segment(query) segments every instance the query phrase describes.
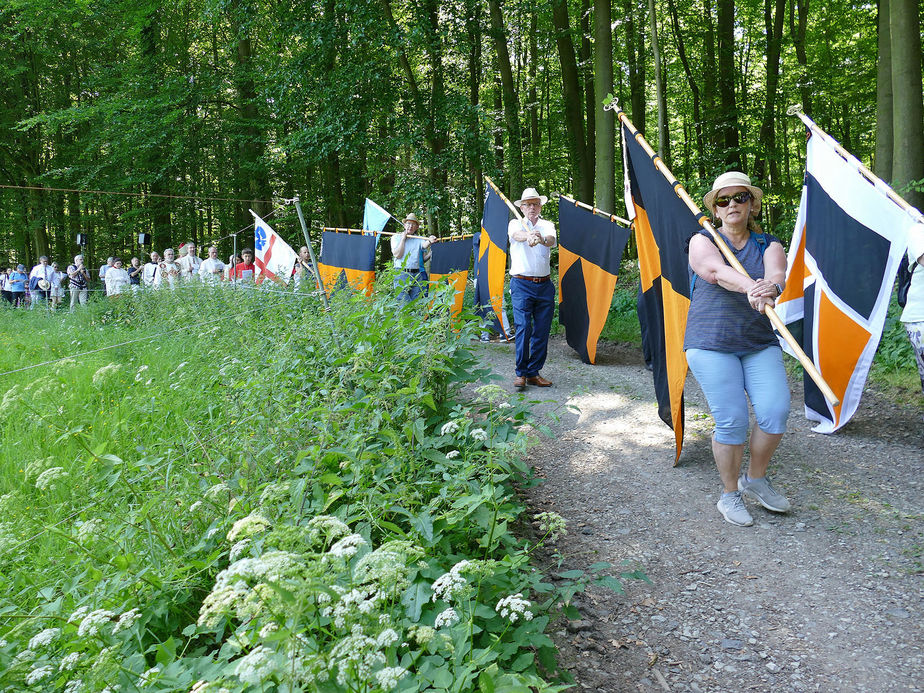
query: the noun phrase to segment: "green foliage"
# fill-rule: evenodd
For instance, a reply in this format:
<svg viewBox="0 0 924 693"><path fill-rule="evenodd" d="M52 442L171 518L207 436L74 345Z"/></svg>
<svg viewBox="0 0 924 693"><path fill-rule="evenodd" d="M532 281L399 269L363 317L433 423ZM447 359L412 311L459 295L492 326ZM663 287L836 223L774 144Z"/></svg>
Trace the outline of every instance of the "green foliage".
<svg viewBox="0 0 924 693"><path fill-rule="evenodd" d="M551 679L555 649L545 632L550 618L584 582L577 580L554 589L528 562L532 549L564 532L562 519L543 515L538 544L514 534L525 509L513 483L532 483L524 462L526 407L496 385L482 384L467 398L461 393L486 377L468 347L478 325L450 325L447 291L428 310L421 302L402 309L383 291L371 300L345 291L333 295L330 312L318 311L315 297L283 292L185 286L179 291L146 292L115 302L97 302L74 314L8 311L3 322L0 493L0 688L73 689L78 678L88 690L125 690L147 685L162 690L472 691L561 690ZM619 589L604 566L593 566L593 581Z"/></svg>

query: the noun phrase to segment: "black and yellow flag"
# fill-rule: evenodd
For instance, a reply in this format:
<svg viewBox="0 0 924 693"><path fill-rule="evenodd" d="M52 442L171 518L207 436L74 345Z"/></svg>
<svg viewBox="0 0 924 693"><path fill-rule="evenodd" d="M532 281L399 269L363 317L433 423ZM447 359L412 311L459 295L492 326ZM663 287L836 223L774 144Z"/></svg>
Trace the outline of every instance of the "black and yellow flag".
<svg viewBox="0 0 924 693"><path fill-rule="evenodd" d="M559 199L559 277L559 321L564 327L568 344L575 349L584 363L595 363L597 341L606 321L611 304L622 254L629 237L629 230L610 220L578 206L574 200L561 195Z"/></svg>
<svg viewBox="0 0 924 693"><path fill-rule="evenodd" d="M338 286L349 286L370 296L375 282L374 259L376 236L370 236L338 232L324 231L322 239L321 259L317 265L325 290L328 294Z"/></svg>
<svg viewBox="0 0 924 693"><path fill-rule="evenodd" d="M684 415L683 393L687 372L687 364L683 348L684 336L689 305L688 242L699 227L696 217L676 194L671 184L655 166L653 161L624 124L622 130L626 177L626 202L629 216L633 217L639 256L642 295L639 301L639 319L647 336L646 352L651 354L655 388L660 418L674 430L676 445L675 465L679 459L683 443Z"/></svg>
<svg viewBox="0 0 924 693"><path fill-rule="evenodd" d="M507 337L503 325L507 323L502 317L508 243L508 231L509 211L504 202L491 185L488 184L480 233L477 237L478 242L475 260L476 282L475 300L476 311L485 318L493 317L495 331Z"/></svg>
<svg viewBox="0 0 924 693"><path fill-rule="evenodd" d="M435 283L446 278L456 291L451 316L454 320L461 312L463 301L473 249L471 238L460 240L440 241L431 245L431 255L429 279L431 283Z"/></svg>

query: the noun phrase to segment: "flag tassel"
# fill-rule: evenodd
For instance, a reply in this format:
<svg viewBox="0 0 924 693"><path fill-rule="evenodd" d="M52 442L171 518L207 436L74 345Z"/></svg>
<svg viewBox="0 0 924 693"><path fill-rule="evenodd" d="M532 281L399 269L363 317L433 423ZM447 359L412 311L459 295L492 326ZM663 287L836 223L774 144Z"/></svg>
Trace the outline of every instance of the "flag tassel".
<svg viewBox="0 0 924 693"><path fill-rule="evenodd" d="M708 217L704 214L665 164L631 122L626 113L619 108L616 101L604 106L604 110L615 110L618 118L634 136L638 144L651 156L654 166L670 183L675 193L697 217L699 222L711 235L720 251L732 267L737 271L748 276L743 267L712 224ZM774 309L767 305L765 312L774 328L779 332L797 357L803 367L827 400L835 407L839 405L840 401L811 360L807 356Z"/></svg>

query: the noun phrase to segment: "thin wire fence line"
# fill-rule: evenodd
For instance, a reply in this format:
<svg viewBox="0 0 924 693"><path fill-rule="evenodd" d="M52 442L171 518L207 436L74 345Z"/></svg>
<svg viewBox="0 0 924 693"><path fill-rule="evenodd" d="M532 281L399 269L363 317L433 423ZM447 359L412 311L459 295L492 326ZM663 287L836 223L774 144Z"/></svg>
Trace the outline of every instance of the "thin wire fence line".
<svg viewBox="0 0 924 693"><path fill-rule="evenodd" d="M9 375L57 363L70 359L76 359L89 355L132 344L139 343L162 337L170 334L187 330L185 325L174 329L102 347L95 349L57 358L11 370L0 372L0 378ZM261 306L205 321L198 324L202 326L225 320L232 319L237 316L280 305L281 300L266 306Z"/></svg>
<svg viewBox="0 0 924 693"><path fill-rule="evenodd" d="M176 195L156 193L141 193L118 191L93 190L37 186L24 186L5 184L0 184L0 189L27 190L33 191L75 193L108 195L145 198L150 197L155 198L180 199L206 201L236 202L249 203L257 202L273 204L274 200L256 199L249 199L190 195Z"/></svg>

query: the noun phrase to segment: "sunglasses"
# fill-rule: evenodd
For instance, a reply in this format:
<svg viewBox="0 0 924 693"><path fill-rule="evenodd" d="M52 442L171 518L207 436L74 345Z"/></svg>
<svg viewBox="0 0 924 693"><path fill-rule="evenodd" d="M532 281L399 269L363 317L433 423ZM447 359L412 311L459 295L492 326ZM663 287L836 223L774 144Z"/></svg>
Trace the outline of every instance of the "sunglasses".
<svg viewBox="0 0 924 693"><path fill-rule="evenodd" d="M737 204L744 204L753 198L749 191L743 191L730 196L725 196L717 197L714 202L716 207L723 208L727 207L733 199Z"/></svg>

